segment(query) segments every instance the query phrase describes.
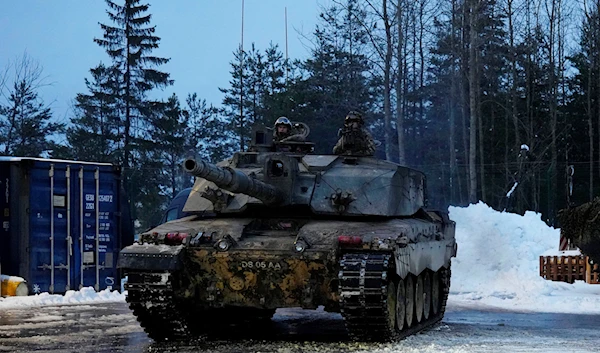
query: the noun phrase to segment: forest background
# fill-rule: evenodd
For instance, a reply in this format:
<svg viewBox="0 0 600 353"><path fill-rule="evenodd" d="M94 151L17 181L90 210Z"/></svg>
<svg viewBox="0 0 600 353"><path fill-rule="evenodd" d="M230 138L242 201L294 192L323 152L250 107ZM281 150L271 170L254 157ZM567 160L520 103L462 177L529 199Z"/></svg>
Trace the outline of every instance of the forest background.
<svg viewBox="0 0 600 353"><path fill-rule="evenodd" d="M183 98L175 95L160 98L160 90L176 84L161 67L170 59L153 55L160 44L160 29L153 26L150 6L142 0L106 0L107 19L100 25L104 36L92 39L107 52L107 58L91 69L85 79L87 90L74 96L68 123L59 123L38 92L45 82L41 64L26 54L0 70L0 155L60 158L113 163L122 166L126 189L139 229L155 224L171 198L180 190L191 185L191 178L182 172L181 161L193 152L214 163L248 147L252 125L263 124L270 126L280 116L307 123L311 128L310 140L317 142L316 153L330 153L346 113L350 110L361 110L374 137L381 142L376 156L424 171L428 180L428 205L433 209L482 201L497 209L520 213L530 210L542 213L549 224L555 224L558 209L594 199L600 184L600 0L333 0L322 9L313 33L301 34L311 51L306 59L287 58L278 44L259 49L254 44L232 48L229 86L219 87L224 97L221 102L209 102L193 91Z"/></svg>

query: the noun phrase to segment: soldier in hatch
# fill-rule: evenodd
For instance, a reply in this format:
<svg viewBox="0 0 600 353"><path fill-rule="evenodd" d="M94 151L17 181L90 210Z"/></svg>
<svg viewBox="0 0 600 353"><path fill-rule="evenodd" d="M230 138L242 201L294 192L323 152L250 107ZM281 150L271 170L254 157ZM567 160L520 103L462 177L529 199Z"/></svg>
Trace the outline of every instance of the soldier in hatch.
<svg viewBox="0 0 600 353"><path fill-rule="evenodd" d="M361 114L355 111L350 111L345 118L344 126L341 130L341 135L333 150L333 154L364 156L372 156L375 151L375 143L371 135L364 127L364 121Z"/></svg>
<svg viewBox="0 0 600 353"><path fill-rule="evenodd" d="M279 142L291 136L292 136L292 124L288 118L284 117L279 117L274 124L273 139L275 142Z"/></svg>

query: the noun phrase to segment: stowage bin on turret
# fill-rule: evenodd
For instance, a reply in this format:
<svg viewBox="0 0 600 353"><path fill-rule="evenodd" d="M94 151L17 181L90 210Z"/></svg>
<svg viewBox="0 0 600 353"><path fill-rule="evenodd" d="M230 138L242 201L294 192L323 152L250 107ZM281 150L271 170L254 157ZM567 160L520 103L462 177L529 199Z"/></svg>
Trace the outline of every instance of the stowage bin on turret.
<svg viewBox="0 0 600 353"><path fill-rule="evenodd" d="M184 169L197 179L183 210L192 216L163 224L142 234L139 243L125 248L120 255L119 264L129 275L127 300L148 334L155 340L184 339L197 334L209 334L224 324L245 324L270 319L276 308L301 307L311 310L323 305L326 310L341 313L353 338L361 340L387 340L401 338L438 322L443 316L450 283L450 258L456 255L454 224L444 212L425 210L425 178L421 172L368 156L339 155L312 155L313 145L308 142L275 143L262 139L269 134L256 130L251 152L238 152L231 158L216 165L192 157L184 161Z"/></svg>

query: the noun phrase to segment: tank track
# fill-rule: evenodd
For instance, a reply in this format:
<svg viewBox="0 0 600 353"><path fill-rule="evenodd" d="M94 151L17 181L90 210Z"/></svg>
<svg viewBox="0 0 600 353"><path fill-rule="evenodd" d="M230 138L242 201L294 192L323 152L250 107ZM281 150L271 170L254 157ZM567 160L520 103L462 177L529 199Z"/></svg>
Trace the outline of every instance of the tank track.
<svg viewBox="0 0 600 353"><path fill-rule="evenodd" d="M190 335L190 331L182 313L176 306L174 298L172 279L172 274L168 273L159 274L155 273L128 273L129 279L125 287L128 292L126 299L130 308L150 338L158 342L173 340L182 340L189 339ZM168 276L168 280L159 280L165 278L159 276Z"/></svg>
<svg viewBox="0 0 600 353"><path fill-rule="evenodd" d="M449 269L440 269L441 300L439 311L436 315L431 314L429 318L398 331L389 316L396 313L390 313L388 302L388 285L394 280L395 270L391 254L365 253L348 253L343 255L340 261L339 282L340 307L348 332L353 339L359 341L381 341L398 340L418 332L440 321L444 314L449 291Z"/></svg>

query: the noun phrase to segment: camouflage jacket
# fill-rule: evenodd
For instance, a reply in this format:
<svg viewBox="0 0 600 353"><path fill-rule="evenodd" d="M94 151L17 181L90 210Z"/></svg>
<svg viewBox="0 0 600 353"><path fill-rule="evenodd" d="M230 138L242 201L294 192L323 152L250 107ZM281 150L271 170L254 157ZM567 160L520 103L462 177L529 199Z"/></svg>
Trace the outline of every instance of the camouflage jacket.
<svg viewBox="0 0 600 353"><path fill-rule="evenodd" d="M333 149L333 154L345 155L368 156L372 156L375 151L375 143L370 133L364 129L358 130L354 130L344 129L340 138Z"/></svg>

